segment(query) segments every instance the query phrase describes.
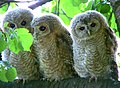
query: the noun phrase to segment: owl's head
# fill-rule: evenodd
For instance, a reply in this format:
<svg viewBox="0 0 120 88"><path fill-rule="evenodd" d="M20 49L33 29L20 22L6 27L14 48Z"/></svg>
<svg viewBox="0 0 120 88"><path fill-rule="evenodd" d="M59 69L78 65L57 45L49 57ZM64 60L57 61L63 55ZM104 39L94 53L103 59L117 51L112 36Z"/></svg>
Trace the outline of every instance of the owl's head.
<svg viewBox="0 0 120 88"><path fill-rule="evenodd" d="M38 17L34 18L31 24L31 25L34 29L34 35L35 33L36 37L40 37L45 38L46 35L47 37L52 35L52 36L60 32L60 27L61 29L62 23L61 21L56 15L52 14L44 14Z"/></svg>
<svg viewBox="0 0 120 88"><path fill-rule="evenodd" d="M30 24L33 18L33 15L31 9L25 8L27 9L22 8L18 8L20 7L13 9L5 13L3 20L2 27L3 25L3 30L6 31L6 29L4 29L4 23L8 22L8 26L7 24L8 27L13 29L18 28L27 28L29 31L31 28Z"/></svg>
<svg viewBox="0 0 120 88"><path fill-rule="evenodd" d="M108 26L107 22L106 21L106 20L102 14L96 11L89 10L91 11L87 11L83 13L81 13L77 15L72 19L71 23L72 35L80 38L84 38L89 37L99 32Z"/></svg>

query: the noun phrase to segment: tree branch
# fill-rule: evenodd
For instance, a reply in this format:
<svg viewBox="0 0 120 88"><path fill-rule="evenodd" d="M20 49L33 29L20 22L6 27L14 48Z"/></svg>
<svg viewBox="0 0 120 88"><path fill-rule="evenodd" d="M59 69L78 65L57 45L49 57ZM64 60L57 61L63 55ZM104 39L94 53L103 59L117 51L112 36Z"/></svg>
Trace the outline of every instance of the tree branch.
<svg viewBox="0 0 120 88"><path fill-rule="evenodd" d="M111 80L102 80L102 79L96 82L95 81L91 82L87 82L90 80L87 79L83 79L79 77L75 77L77 78L73 78L65 79L60 81L56 81L50 82L45 80L31 81L24 84L22 82L18 83L15 81L16 82L3 83L5 82L0 82L0 87L3 88L119 88L120 86L120 82L116 83Z"/></svg>
<svg viewBox="0 0 120 88"><path fill-rule="evenodd" d="M37 7L42 5L46 3L47 2L53 1L51 0L23 0L25 1L17 0L3 0L1 1L0 2L0 6L4 5L4 4L13 2L17 3L21 3L30 2L36 1L37 2L33 4L29 6L27 7L33 9L37 8Z"/></svg>
<svg viewBox="0 0 120 88"><path fill-rule="evenodd" d="M42 5L46 3L47 2L53 1L51 0L40 0L35 3L29 6L28 7L32 9L38 8L37 7Z"/></svg>
<svg viewBox="0 0 120 88"><path fill-rule="evenodd" d="M119 34L120 37L120 0L110 0L110 3L113 9L113 11L115 15L117 25Z"/></svg>

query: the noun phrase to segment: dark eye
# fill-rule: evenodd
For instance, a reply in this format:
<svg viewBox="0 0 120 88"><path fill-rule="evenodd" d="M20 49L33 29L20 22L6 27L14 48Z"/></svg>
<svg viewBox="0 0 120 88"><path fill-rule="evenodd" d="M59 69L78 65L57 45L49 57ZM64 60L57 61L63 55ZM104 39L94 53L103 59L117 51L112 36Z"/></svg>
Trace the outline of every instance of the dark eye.
<svg viewBox="0 0 120 88"><path fill-rule="evenodd" d="M15 24L11 23L8 25L10 28L15 28Z"/></svg>
<svg viewBox="0 0 120 88"><path fill-rule="evenodd" d="M46 28L45 26L40 26L39 30L43 31L47 29Z"/></svg>
<svg viewBox="0 0 120 88"><path fill-rule="evenodd" d="M22 21L21 24L23 26L27 25L26 24L26 21Z"/></svg>
<svg viewBox="0 0 120 88"><path fill-rule="evenodd" d="M93 23L89 26L94 27L96 26L96 23Z"/></svg>
<svg viewBox="0 0 120 88"><path fill-rule="evenodd" d="M81 27L78 29L83 30L85 29L85 27Z"/></svg>

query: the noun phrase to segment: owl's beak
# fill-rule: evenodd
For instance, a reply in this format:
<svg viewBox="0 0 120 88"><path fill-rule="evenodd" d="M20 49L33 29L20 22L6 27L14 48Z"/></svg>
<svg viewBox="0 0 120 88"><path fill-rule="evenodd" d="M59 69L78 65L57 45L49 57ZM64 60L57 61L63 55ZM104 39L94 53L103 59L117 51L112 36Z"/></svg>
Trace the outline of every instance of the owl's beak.
<svg viewBox="0 0 120 88"><path fill-rule="evenodd" d="M88 35L90 35L90 30L87 30Z"/></svg>

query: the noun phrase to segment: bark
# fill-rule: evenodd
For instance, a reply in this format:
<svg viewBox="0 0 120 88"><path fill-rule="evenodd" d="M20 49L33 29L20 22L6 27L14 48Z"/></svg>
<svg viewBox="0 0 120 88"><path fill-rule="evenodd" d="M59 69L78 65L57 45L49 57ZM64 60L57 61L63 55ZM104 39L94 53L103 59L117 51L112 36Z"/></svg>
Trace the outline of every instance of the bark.
<svg viewBox="0 0 120 88"><path fill-rule="evenodd" d="M110 0L110 3L113 9L113 11L115 15L117 25L119 34L120 37L120 0Z"/></svg>
<svg viewBox="0 0 120 88"><path fill-rule="evenodd" d="M115 82L111 80L107 80L103 79L105 80L102 79L97 81L98 82L92 81L93 82L88 82L88 79L84 79L79 77L77 77L73 78L66 79L59 81L55 81L51 82L44 80L31 81L27 82L24 84L21 82L17 83L16 81L7 83L1 82L0 83L0 88L120 88L120 82Z"/></svg>

